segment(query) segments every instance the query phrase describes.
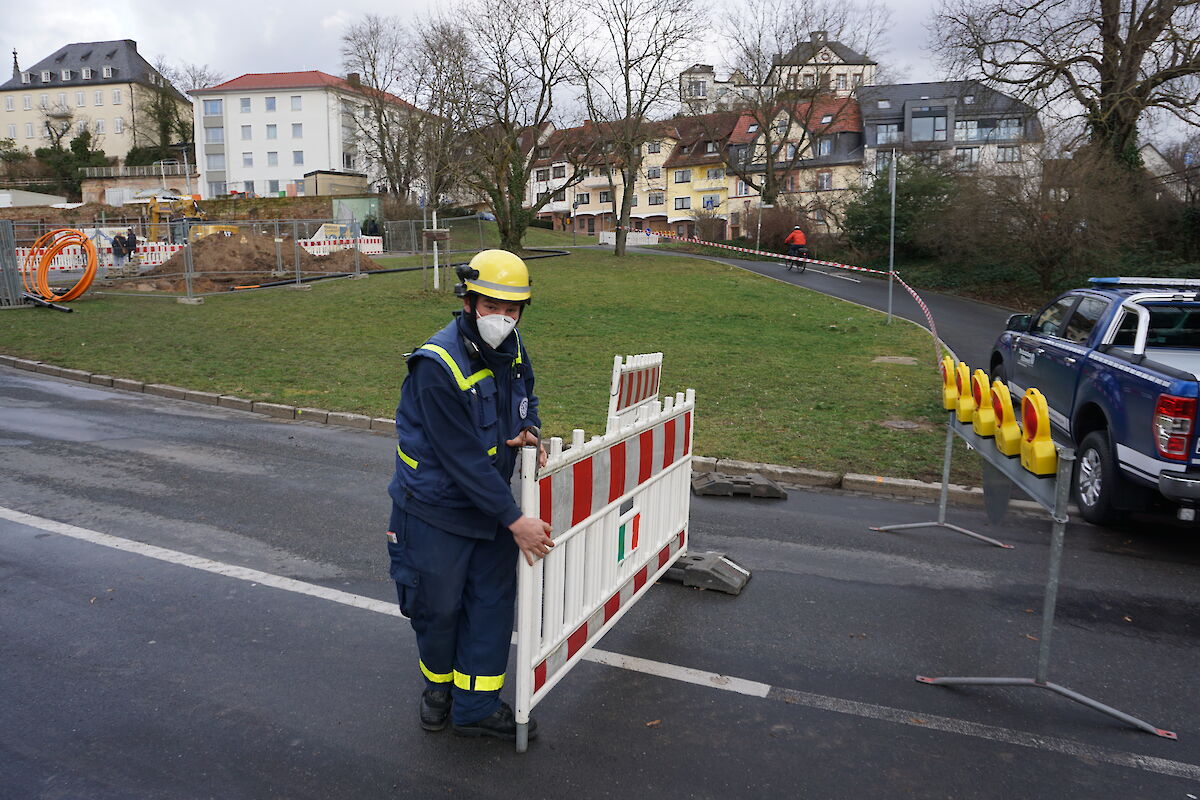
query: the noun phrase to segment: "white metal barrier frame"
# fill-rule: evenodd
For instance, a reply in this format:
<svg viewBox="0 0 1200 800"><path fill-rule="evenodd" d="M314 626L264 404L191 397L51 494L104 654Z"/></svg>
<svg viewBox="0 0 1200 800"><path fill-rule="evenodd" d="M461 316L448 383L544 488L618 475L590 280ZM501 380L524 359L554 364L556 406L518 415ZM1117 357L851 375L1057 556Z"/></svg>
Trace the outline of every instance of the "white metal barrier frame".
<svg viewBox="0 0 1200 800"><path fill-rule="evenodd" d="M663 353L658 352L649 354L629 355L624 360L619 356L615 356L610 393L610 398L607 416L609 422L605 433L610 433L617 427L627 424L636 417L637 409L658 399L660 388Z"/></svg>
<svg viewBox="0 0 1200 800"><path fill-rule="evenodd" d="M523 514L551 523L555 547L531 567L521 558L518 569L516 691L517 752L526 751L531 710L687 549L695 390L685 392L640 406L635 420L623 427L610 418L608 432L585 443L583 430L575 430L571 447L564 452L561 439L552 438L546 466L535 475L537 450L523 447L520 500Z"/></svg>

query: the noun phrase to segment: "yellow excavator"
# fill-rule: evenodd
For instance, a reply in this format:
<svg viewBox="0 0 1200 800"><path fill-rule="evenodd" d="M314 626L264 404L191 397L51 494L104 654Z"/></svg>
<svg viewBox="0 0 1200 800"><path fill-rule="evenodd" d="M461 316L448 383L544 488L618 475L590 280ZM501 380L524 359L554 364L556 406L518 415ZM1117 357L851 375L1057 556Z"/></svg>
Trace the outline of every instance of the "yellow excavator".
<svg viewBox="0 0 1200 800"><path fill-rule="evenodd" d="M207 224L208 217L193 197L172 195L156 195L148 200L147 206L149 238L154 241L165 241L173 243L182 243L185 235L193 242L215 233L230 235L238 233L237 226Z"/></svg>

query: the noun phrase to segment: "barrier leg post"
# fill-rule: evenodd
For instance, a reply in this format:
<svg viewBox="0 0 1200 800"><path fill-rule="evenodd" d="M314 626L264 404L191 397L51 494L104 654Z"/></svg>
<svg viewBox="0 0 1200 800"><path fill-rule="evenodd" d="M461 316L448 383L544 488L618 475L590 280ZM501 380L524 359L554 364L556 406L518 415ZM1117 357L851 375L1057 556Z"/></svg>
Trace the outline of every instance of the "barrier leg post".
<svg viewBox="0 0 1200 800"><path fill-rule="evenodd" d="M517 631L517 661L515 694L516 752L525 753L528 746L528 732L532 698L532 675L527 667L533 650L533 638L535 634L534 616L535 592L533 568L528 565L522 553L518 556ZM526 446L520 451L521 481L521 491L520 502L522 513L528 516L538 517L538 499L534 477L537 463L537 448Z"/></svg>

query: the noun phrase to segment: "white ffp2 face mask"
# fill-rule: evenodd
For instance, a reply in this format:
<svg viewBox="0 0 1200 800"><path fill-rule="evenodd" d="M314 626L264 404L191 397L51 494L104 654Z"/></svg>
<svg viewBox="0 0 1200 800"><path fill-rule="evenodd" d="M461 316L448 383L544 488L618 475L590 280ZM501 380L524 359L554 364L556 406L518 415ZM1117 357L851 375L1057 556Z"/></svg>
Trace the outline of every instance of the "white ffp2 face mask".
<svg viewBox="0 0 1200 800"><path fill-rule="evenodd" d="M511 334L518 321L503 314L492 314L484 316L477 316L477 325L482 339L492 348L496 348Z"/></svg>

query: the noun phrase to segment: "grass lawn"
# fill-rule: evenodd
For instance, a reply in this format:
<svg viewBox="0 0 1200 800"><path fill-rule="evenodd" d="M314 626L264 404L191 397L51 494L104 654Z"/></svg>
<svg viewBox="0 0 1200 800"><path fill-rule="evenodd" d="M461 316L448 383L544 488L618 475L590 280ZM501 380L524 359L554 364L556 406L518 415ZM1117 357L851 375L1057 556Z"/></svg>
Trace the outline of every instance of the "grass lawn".
<svg viewBox="0 0 1200 800"><path fill-rule="evenodd" d="M939 480L944 432L928 334L908 323L885 324L885 315L713 262L632 255L619 260L606 252L590 250L531 262L535 301L521 326L535 364L546 434L569 437L571 428L582 427L590 434L602 433L613 355L664 351L663 389L669 393L695 387L698 406L694 448L697 455ZM297 405L391 417L405 371L403 357L447 321L457 301L448 293L424 292L420 272L317 282L309 293L277 289L210 296L202 306L186 306L169 299L87 293L68 315L41 309L0 312L0 352L108 374ZM872 363L876 356L910 356L919 366ZM880 424L889 419L923 423L918 430L893 430Z"/></svg>

